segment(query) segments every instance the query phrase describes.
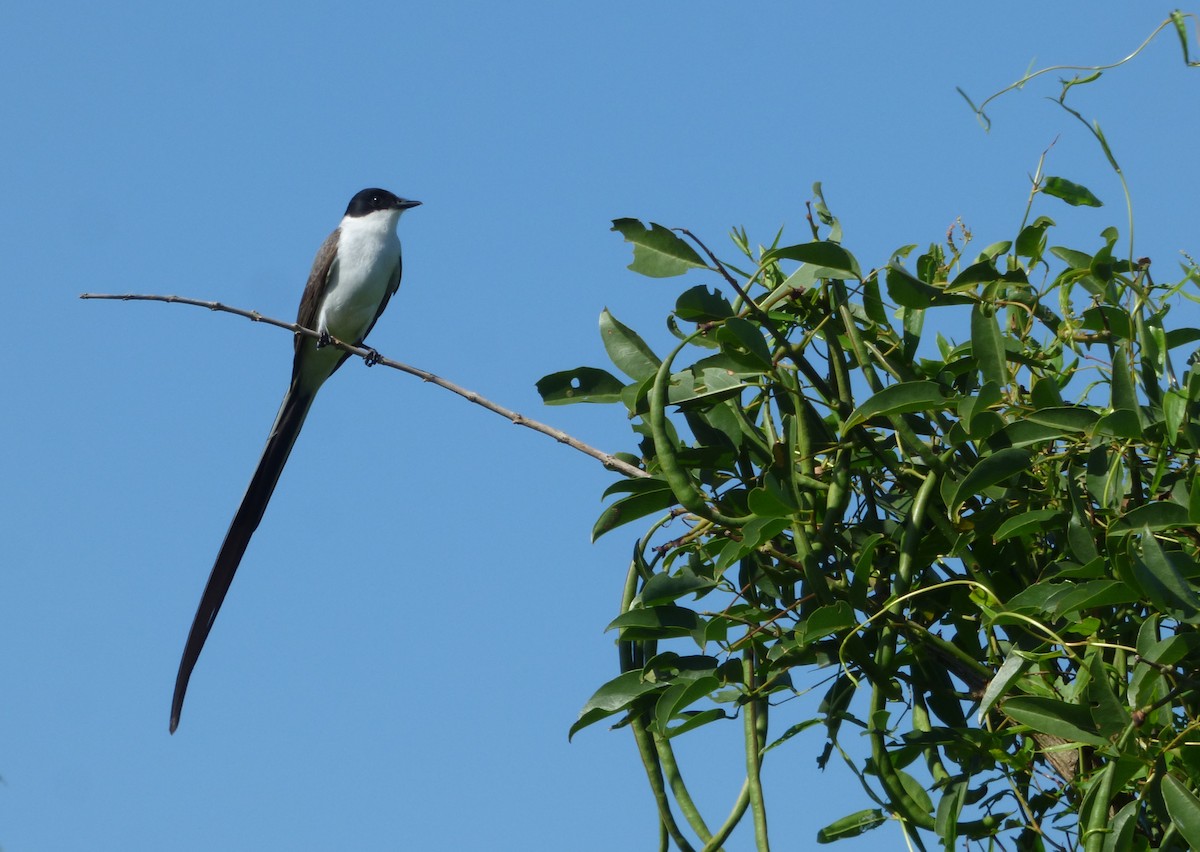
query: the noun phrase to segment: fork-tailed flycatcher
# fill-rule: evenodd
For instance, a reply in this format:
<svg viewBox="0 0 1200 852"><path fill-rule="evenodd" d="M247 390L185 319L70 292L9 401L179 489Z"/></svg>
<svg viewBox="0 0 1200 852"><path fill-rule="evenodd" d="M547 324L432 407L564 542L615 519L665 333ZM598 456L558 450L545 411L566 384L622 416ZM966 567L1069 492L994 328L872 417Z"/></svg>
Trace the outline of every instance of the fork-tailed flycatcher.
<svg viewBox="0 0 1200 852"><path fill-rule="evenodd" d="M422 203L403 199L384 189L363 189L352 198L342 220L319 249L300 302L297 324L322 333L322 341L305 336L296 336L292 378L255 471L218 554L188 636L178 672L171 709L170 732L176 731L189 679L251 537L260 522L318 389L347 359L350 353L322 344L325 336L360 346L397 290L401 279L401 247L395 228L403 212Z"/></svg>

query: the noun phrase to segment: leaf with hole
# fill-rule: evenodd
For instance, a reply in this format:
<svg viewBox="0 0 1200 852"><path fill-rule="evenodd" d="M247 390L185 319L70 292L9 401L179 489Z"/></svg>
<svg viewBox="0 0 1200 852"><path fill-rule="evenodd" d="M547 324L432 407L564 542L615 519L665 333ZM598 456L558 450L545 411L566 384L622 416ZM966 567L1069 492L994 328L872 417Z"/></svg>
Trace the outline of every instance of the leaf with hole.
<svg viewBox="0 0 1200 852"><path fill-rule="evenodd" d="M544 377L537 382L536 387L546 405L557 405L577 403L611 403L620 401L624 383L608 372L597 368L581 367L575 369L551 374Z"/></svg>

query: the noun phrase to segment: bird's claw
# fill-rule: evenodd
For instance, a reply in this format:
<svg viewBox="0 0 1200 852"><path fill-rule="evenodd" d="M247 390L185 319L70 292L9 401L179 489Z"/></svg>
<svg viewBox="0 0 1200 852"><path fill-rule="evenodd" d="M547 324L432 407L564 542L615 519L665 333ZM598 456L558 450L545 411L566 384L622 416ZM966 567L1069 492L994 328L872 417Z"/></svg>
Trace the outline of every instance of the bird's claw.
<svg viewBox="0 0 1200 852"><path fill-rule="evenodd" d="M364 363L368 368L380 363L382 357L378 351L372 348L367 348L367 354L363 356Z"/></svg>
<svg viewBox="0 0 1200 852"><path fill-rule="evenodd" d="M316 348L319 349L326 347L332 343L332 338L327 330L322 330L317 339Z"/></svg>

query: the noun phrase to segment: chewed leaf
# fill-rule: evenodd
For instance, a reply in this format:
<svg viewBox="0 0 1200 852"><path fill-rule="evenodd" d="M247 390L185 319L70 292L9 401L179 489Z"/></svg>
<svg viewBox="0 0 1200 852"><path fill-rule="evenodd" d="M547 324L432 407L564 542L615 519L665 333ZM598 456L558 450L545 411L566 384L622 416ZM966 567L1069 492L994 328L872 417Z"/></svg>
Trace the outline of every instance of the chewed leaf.
<svg viewBox="0 0 1200 852"><path fill-rule="evenodd" d="M669 277L681 275L693 268L705 268L706 264L696 251L685 241L667 228L652 222L649 230L637 219L623 218L614 220L612 230L620 232L627 241L634 244L634 258L628 268L649 277Z"/></svg>

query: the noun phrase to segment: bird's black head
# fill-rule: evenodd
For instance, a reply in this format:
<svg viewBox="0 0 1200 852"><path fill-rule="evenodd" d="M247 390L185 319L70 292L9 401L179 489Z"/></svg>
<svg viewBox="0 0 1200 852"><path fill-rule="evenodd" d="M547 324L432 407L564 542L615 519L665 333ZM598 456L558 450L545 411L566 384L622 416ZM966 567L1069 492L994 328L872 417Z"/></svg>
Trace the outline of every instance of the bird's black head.
<svg viewBox="0 0 1200 852"><path fill-rule="evenodd" d="M377 211L393 209L402 211L420 205L422 202L403 199L386 190L377 188L370 188L359 191L351 200L346 211L346 215L352 217L361 217Z"/></svg>

